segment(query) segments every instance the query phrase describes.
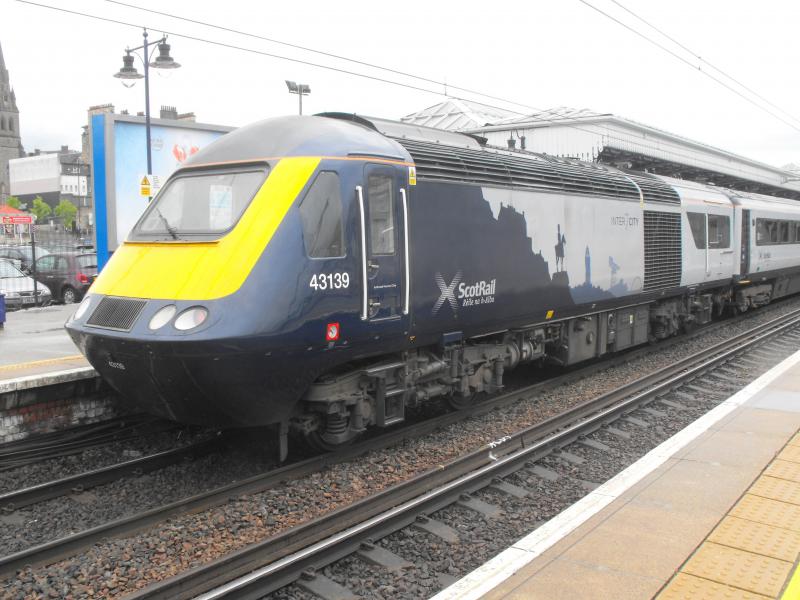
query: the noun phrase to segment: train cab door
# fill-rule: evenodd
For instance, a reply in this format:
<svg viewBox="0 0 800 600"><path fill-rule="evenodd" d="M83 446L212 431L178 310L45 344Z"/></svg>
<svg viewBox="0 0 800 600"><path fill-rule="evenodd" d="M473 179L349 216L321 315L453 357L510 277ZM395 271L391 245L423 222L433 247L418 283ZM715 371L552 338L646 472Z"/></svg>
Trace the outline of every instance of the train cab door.
<svg viewBox="0 0 800 600"><path fill-rule="evenodd" d="M404 170L391 165L367 164L364 170L364 185L357 188L362 227L362 280L367 283L362 289L362 320L378 323L385 323L390 329L385 334L402 333L405 317L408 313L407 225L407 192Z"/></svg>
<svg viewBox="0 0 800 600"><path fill-rule="evenodd" d="M732 226L731 211L715 211L709 210L707 217L707 255L706 280L711 282L730 278L734 271L734 265L736 258L732 245Z"/></svg>

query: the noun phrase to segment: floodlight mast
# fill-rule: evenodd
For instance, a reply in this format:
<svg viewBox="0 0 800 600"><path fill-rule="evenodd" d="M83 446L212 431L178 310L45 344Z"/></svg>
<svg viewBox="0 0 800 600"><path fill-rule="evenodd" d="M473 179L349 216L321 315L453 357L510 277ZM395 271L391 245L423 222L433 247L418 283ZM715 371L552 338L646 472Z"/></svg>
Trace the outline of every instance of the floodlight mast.
<svg viewBox="0 0 800 600"><path fill-rule="evenodd" d="M309 95L311 91L309 84L298 83L289 80L285 80L289 93L293 94L297 94L299 98L299 114L302 115L302 99L304 95Z"/></svg>

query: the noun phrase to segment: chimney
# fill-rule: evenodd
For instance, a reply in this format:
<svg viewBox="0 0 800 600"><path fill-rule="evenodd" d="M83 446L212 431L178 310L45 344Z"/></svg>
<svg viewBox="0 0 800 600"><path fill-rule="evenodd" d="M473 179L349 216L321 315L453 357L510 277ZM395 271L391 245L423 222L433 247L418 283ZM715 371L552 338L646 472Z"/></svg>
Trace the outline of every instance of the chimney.
<svg viewBox="0 0 800 600"><path fill-rule="evenodd" d="M165 119L178 120L178 113L176 107L172 106L168 106L162 105L160 111L160 118Z"/></svg>
<svg viewBox="0 0 800 600"><path fill-rule="evenodd" d="M182 113L177 116L178 121L196 122L196 116L194 112L190 112L186 113Z"/></svg>

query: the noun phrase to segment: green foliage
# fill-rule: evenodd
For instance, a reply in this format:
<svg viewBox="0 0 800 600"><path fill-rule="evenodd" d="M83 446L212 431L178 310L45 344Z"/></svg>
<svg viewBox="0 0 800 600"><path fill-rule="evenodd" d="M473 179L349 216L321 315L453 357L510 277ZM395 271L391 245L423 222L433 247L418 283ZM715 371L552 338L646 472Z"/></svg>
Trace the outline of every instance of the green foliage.
<svg viewBox="0 0 800 600"><path fill-rule="evenodd" d="M17 197L13 196L9 196L6 201L6 204L11 207L16 209L20 209L21 205L20 201Z"/></svg>
<svg viewBox="0 0 800 600"><path fill-rule="evenodd" d="M66 199L61 199L59 203L55 208L54 212L55 216L62 218L66 228L71 228L74 222L77 212L77 208L73 203Z"/></svg>
<svg viewBox="0 0 800 600"><path fill-rule="evenodd" d="M43 200L41 196L37 196L33 201L31 212L36 216L37 222L41 222L43 219L51 214L51 210L50 206L46 204Z"/></svg>

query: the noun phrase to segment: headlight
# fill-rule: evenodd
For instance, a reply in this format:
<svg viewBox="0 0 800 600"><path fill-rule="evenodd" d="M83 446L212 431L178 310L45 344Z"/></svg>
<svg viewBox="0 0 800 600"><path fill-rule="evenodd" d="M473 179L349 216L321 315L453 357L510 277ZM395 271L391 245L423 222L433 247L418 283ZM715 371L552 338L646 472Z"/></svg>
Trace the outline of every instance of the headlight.
<svg viewBox="0 0 800 600"><path fill-rule="evenodd" d="M169 305L162 308L154 314L149 323L149 329L154 330L161 328L169 322L175 314L177 309L175 305Z"/></svg>
<svg viewBox="0 0 800 600"><path fill-rule="evenodd" d="M21 295L17 292L11 291L5 291L7 292L3 292L7 299L8 298L19 298L20 296Z"/></svg>
<svg viewBox="0 0 800 600"><path fill-rule="evenodd" d="M37 291L38 295L51 295L51 291L50 290L47 286L40 284L37 287Z"/></svg>
<svg viewBox="0 0 800 600"><path fill-rule="evenodd" d="M179 330L184 331L198 327L200 325L206 320L208 313L207 309L199 306L195 306L183 311L176 319L174 323L174 327Z"/></svg>
<svg viewBox="0 0 800 600"><path fill-rule="evenodd" d="M89 295L87 295L80 304L73 317L74 321L75 320L79 319L84 316L90 305L92 297Z"/></svg>

